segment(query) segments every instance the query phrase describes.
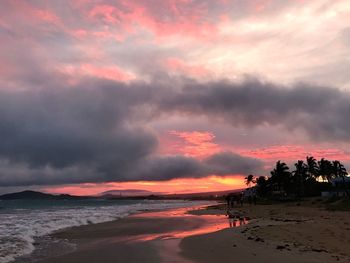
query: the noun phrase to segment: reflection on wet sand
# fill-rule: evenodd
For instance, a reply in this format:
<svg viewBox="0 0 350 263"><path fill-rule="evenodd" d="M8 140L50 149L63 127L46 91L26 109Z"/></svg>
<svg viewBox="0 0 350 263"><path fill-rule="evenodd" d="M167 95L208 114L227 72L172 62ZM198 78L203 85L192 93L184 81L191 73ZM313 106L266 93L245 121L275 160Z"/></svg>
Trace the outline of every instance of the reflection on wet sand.
<svg viewBox="0 0 350 263"><path fill-rule="evenodd" d="M223 229L242 226L248 223L247 219L243 217L237 218L231 218L227 216L223 215L195 215L187 213L190 209L182 208L180 209L166 211L152 212L141 214L134 215L133 217L163 218L176 217L184 217L190 219L194 219L198 221L198 223L193 229L179 230L174 230L166 232L142 235L139 235L131 241L147 241L159 239L163 240L172 239L184 238L189 236L206 234L218 231Z"/></svg>
<svg viewBox="0 0 350 263"><path fill-rule="evenodd" d="M244 225L248 223L248 220L245 218L236 219L228 218L229 223L229 227L238 227Z"/></svg>

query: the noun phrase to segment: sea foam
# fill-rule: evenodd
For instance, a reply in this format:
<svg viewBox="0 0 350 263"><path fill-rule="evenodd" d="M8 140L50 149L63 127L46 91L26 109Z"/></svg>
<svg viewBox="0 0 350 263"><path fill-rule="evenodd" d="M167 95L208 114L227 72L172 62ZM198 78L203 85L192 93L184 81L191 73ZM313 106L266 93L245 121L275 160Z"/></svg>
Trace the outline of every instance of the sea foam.
<svg viewBox="0 0 350 263"><path fill-rule="evenodd" d="M125 204L121 201L115 202L108 202L107 206L103 201L99 204L80 205L52 207L48 206L41 208L36 207L35 209L29 207L23 208L2 209L0 215L0 263L6 263L15 260L17 257L29 254L34 250L34 239L51 233L55 231L70 227L83 225L100 223L114 220L120 218L145 210L161 210L170 208L185 207L204 204L204 202L197 202L175 201L168 200L162 201L141 201Z"/></svg>

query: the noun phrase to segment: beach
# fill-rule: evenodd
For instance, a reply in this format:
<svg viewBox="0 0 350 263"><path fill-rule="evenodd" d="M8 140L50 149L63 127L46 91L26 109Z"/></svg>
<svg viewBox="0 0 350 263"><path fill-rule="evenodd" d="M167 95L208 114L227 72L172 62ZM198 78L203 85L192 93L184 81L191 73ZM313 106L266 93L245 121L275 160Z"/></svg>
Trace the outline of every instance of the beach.
<svg viewBox="0 0 350 263"><path fill-rule="evenodd" d="M201 262L331 262L349 262L350 256L350 220L350 211L327 211L322 203L314 201L310 202L264 205L247 205L235 208L235 212L250 218L244 221L234 221L225 217L226 205L222 204L217 206L174 209L165 211L141 213L117 220L99 224L75 227L53 234L52 238L64 240L75 245L75 248L59 255L48 256L36 262L44 263L65 262Z"/></svg>
<svg viewBox="0 0 350 263"><path fill-rule="evenodd" d="M229 223L225 215L219 213L213 214L204 212L203 207L192 207L153 212L149 212L137 214L114 221L99 224L76 227L57 233L51 236L56 239L66 240L72 243L76 244L76 250L59 256L51 257L41 260L42 263L47 262L192 262L181 255L180 244L181 240L189 236L205 234L217 231L229 227ZM200 215L191 214L197 211Z"/></svg>
<svg viewBox="0 0 350 263"><path fill-rule="evenodd" d="M163 211L171 209L208 205L217 202L199 201L173 200L138 200L140 199L125 200L83 199L75 200L2 200L0 212L0 263L14 262L15 258L18 262L31 262L40 260L40 259L54 256L74 250L76 246L74 242L69 242L63 239L57 238L50 234L84 225L97 226L101 223L110 222L147 211Z"/></svg>
<svg viewBox="0 0 350 263"><path fill-rule="evenodd" d="M199 236L194 236L183 239L180 244L184 256L196 262L294 262L350 262L350 240L349 236L350 232L350 212L340 211L331 211L325 210L324 205L313 204L307 202L299 203L247 206L237 210L252 217L249 224L238 228L225 229L221 231Z"/></svg>

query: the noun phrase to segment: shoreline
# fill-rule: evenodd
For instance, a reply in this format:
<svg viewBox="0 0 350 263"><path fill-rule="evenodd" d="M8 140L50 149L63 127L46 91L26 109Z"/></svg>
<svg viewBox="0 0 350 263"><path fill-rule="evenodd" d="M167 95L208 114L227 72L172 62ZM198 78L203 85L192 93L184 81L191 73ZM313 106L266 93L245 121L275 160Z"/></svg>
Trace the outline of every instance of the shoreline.
<svg viewBox="0 0 350 263"><path fill-rule="evenodd" d="M93 229L96 227L105 226L113 228L126 220L130 218L146 217L152 217L158 214L166 213L167 216L175 211L187 211L200 209L218 203L215 201L208 201L201 204L188 202L190 206L180 207L154 208L147 208L132 212L125 217L121 217L110 221L90 224L86 225L72 226L60 229L46 235L37 237L34 238L34 250L30 254L26 254L15 258L16 259L10 262L19 263L39 262L76 251L77 246L76 242L69 237L65 236L67 233L85 231L85 229ZM179 218L181 213L176 216ZM192 228L197 228L193 226Z"/></svg>
<svg viewBox="0 0 350 263"><path fill-rule="evenodd" d="M76 250L63 254L53 256L37 261L41 263L70 262L175 262L182 263L232 261L240 263L251 262L310 262L349 262L350 256L348 249L350 245L350 222L347 222L350 217L350 212L325 210L321 204L301 203L293 203L236 207L236 211L251 218L248 223L239 227L234 227L226 216L225 205L206 206L199 209L195 207L154 212L150 211L133 215L113 221L99 224L76 227L55 233L51 237L77 244Z"/></svg>
<svg viewBox="0 0 350 263"><path fill-rule="evenodd" d="M94 225L103 222L110 222L137 213L143 213L149 211L167 210L172 208L212 204L214 202L204 201L170 200L155 201L151 200L119 201L115 201L111 202L107 200L106 202L98 202L96 206L94 202L85 202L81 203L69 202L63 205L60 203L53 208L45 206L46 203L35 204L35 208L39 207L44 209L37 209L29 210L27 214L25 209L17 213L17 210L13 209L4 210L5 219L4 224L9 224L9 228L0 234L0 240L2 244L0 250L0 262L18 262L22 263L31 262L44 257L47 255L51 256L60 254L64 251L72 249L72 244L65 241L59 240L53 237L53 233L69 230L73 227L85 225Z"/></svg>
<svg viewBox="0 0 350 263"><path fill-rule="evenodd" d="M303 262L307 263L320 262L326 263L337 262L350 262L350 238L348 238L350 231L350 212L325 210L323 206L319 206L306 202L302 203L288 203L282 204L247 206L235 208L238 212L248 214L251 218L250 223L240 228L232 229L225 229L221 231L202 235L187 237L180 242L181 254L194 262L236 262L240 263L257 262L282 262L286 263ZM202 250L206 247L211 250Z"/></svg>
<svg viewBox="0 0 350 263"><path fill-rule="evenodd" d="M140 262L141 258L143 262L167 262L166 259L170 254L172 258L177 258L176 262L187 262L187 260L181 256L178 249L180 240L186 236L199 235L230 227L225 215L220 214L212 215L208 214L199 216L187 212L190 211L201 211L209 205L201 206L196 205L191 207L162 210L163 211L145 211L112 221L97 224L74 227L60 231L50 235L54 239L67 241L76 245L76 250L64 253L51 255L40 260L32 258L36 262L46 263L51 262ZM29 260L25 261L14 261L17 262L34 262Z"/></svg>

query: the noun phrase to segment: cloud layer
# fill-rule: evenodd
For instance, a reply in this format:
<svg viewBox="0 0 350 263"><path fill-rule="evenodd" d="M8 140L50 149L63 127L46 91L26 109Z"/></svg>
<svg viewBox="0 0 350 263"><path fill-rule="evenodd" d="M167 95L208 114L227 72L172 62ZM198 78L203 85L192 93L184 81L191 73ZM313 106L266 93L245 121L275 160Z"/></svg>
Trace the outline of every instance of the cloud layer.
<svg viewBox="0 0 350 263"><path fill-rule="evenodd" d="M274 158L290 156L290 149L322 149L322 153L335 148L335 157L350 159L347 149L350 145L349 125L347 119L350 113L349 43L350 35L350 4L342 0L296 1L268 0L227 1L127 0L109 1L105 0L55 1L19 1L5 0L0 4L0 186L59 184L90 182L115 182L145 180L164 180L176 178L197 178L212 175L244 174L264 170L272 148ZM178 144L174 146L171 136L176 137ZM164 134L169 134L165 144Z"/></svg>
<svg viewBox="0 0 350 263"><path fill-rule="evenodd" d="M171 76L185 75L200 80L227 78L236 79L246 74L262 76L277 82L290 83L296 80L332 84L349 88L350 80L346 70L350 66L347 58L349 53L350 4L343 0L293 1L289 0L203 1L184 1L164 0L140 1L136 0L100 1L85 0L74 2L63 0L58 3L34 1L19 1L3 0L0 12L0 37L2 45L0 50L1 60L0 65L1 81L9 85L25 80L34 84L42 84L52 73L69 75L72 81L84 76L91 76L126 81L137 79L147 80L164 71Z"/></svg>
<svg viewBox="0 0 350 263"><path fill-rule="evenodd" d="M149 121L180 114L192 119L202 115L212 122L226 122L233 126L254 127L267 125L271 127L282 127L287 131L291 129L304 130L312 140L349 141L349 124L345 121L350 112L350 98L349 93L336 89L298 84L300 85L287 87L251 79L238 83L225 81L202 83L186 79L169 80L169 82L137 83L127 84L109 81L84 82L75 87L54 89L37 89L17 91L0 90L0 154L2 170L1 185L52 184L93 182L152 180L164 180L188 177L202 177L214 174L221 175L254 173L263 167L261 161L229 152L217 152L203 159L179 155L162 156L157 154L158 142L156 132L147 125Z"/></svg>
<svg viewBox="0 0 350 263"><path fill-rule="evenodd" d="M53 89L40 89L20 91L1 91L0 132L3 139L0 143L1 171L1 185L53 184L89 182L124 181L145 180L165 180L184 177L201 177L213 174L219 175L252 172L261 167L261 162L251 158L241 157L232 153L219 154L212 156L207 160L200 161L194 158L182 156L156 156L156 150L158 140L154 132L143 125L147 120L154 117L157 106L153 100L154 96L145 91L154 91L154 86L136 84L135 86L101 81L98 86L93 88L86 85L80 87ZM151 114L141 112L145 108L153 109Z"/></svg>
<svg viewBox="0 0 350 263"><path fill-rule="evenodd" d="M170 111L192 115L204 115L219 120L230 123L235 126L240 126L253 127L261 125L276 126L282 126L288 130L301 129L305 131L312 140L335 140L346 141L350 139L349 131L350 125L346 120L350 113L350 96L348 92L337 89L336 88L305 84L298 84L289 86L279 85L254 79L249 79L243 82L235 83L226 81L212 82L203 84L195 83L190 83L181 89L168 93L168 96L159 100L159 106L161 110Z"/></svg>

